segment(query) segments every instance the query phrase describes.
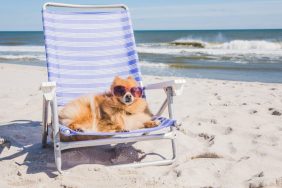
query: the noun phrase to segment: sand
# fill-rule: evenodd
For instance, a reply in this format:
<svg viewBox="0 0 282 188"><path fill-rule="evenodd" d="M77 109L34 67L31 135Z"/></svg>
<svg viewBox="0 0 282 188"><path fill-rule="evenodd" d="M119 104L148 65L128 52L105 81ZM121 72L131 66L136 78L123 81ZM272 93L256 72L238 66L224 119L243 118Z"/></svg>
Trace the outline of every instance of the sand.
<svg viewBox="0 0 282 188"><path fill-rule="evenodd" d="M111 164L131 162L141 160L159 159L163 157L169 158L170 144L166 141L144 142L132 145L120 145L115 149L111 147L85 148L70 150L63 152L63 165L64 171L63 175L58 175L54 165L53 150L51 145L44 149L41 148L41 128L40 124L42 107L40 83L47 80L46 69L42 67L0 64L0 135L10 142L10 148L8 144L0 146L0 187L43 187L49 188L62 187L74 188L79 187L197 187L282 187L282 84L255 83L200 79L188 79L184 89L184 94L175 98L174 103L175 118L182 125L177 132L177 160L173 165L158 167L128 168L112 168L107 166ZM163 91L152 91L147 93L149 102L152 110L157 110L165 96ZM173 79L154 76L144 76L145 83ZM147 157L143 152L151 153Z"/></svg>

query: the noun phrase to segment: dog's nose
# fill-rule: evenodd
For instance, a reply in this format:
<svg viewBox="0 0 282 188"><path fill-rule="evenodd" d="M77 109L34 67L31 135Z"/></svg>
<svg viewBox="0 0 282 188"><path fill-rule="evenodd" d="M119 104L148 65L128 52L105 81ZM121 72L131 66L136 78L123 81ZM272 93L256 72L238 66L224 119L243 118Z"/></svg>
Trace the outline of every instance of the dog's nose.
<svg viewBox="0 0 282 188"><path fill-rule="evenodd" d="M132 96L130 94L126 94L125 98L127 102L128 101L131 101L132 100Z"/></svg>

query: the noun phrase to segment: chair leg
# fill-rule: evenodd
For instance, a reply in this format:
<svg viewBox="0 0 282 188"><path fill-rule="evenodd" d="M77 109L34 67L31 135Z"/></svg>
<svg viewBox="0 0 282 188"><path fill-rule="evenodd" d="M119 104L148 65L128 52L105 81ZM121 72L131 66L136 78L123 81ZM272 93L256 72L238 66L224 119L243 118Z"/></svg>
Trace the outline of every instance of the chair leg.
<svg viewBox="0 0 282 188"><path fill-rule="evenodd" d="M176 157L176 149L175 140L173 139L171 140L172 152L172 159L175 159Z"/></svg>
<svg viewBox="0 0 282 188"><path fill-rule="evenodd" d="M55 96L51 102L52 120L52 129L53 133L54 151L55 161L57 169L60 172L58 173L62 173L62 161L61 154L60 137L59 122L58 118L57 103L56 98Z"/></svg>
<svg viewBox="0 0 282 188"><path fill-rule="evenodd" d="M173 91L171 87L167 87L169 88L166 88L167 99L167 103L169 118L172 119L173 119L172 105L173 101ZM173 138L171 141L172 146L173 158L174 160L176 157L176 148L175 141ZM170 127L171 132L172 131L175 131L175 127Z"/></svg>
<svg viewBox="0 0 282 188"><path fill-rule="evenodd" d="M55 162L57 169L59 172L60 173L62 173L62 160L61 155L60 142L55 141L58 139L54 138L54 150ZM59 135L58 133L56 136Z"/></svg>
<svg viewBox="0 0 282 188"><path fill-rule="evenodd" d="M42 117L43 115L42 120L42 147L45 148L47 143L48 131L48 115L49 101L46 101L44 98L43 101L43 113Z"/></svg>

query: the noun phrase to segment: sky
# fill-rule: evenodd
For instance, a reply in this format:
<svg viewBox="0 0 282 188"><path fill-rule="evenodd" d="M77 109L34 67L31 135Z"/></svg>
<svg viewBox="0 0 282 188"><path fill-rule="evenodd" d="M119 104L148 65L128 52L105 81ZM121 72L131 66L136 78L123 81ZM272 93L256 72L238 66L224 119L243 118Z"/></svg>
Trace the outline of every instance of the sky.
<svg viewBox="0 0 282 188"><path fill-rule="evenodd" d="M135 30L177 30L181 29L185 30L212 29L282 29L282 0L53 0L57 2L80 4L126 4L131 12L132 20ZM45 1L43 0L1 0L0 11L0 31L38 31L42 30L41 15L41 8Z"/></svg>

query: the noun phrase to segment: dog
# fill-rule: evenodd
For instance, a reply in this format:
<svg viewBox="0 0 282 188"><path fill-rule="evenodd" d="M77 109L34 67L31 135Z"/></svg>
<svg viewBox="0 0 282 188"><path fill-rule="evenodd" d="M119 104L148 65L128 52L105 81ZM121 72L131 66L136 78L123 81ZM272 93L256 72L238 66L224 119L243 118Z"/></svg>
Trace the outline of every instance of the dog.
<svg viewBox="0 0 282 188"><path fill-rule="evenodd" d="M161 122L152 120L153 115L150 111L146 100L142 98L143 92L142 88L137 86L139 85L131 75L125 79L117 76L114 79L111 85L110 91L99 95L89 96L83 96L72 101L63 107L63 108L59 113L59 122L73 130L84 132L90 131L103 132L124 132L144 128L149 128L158 126Z"/></svg>

